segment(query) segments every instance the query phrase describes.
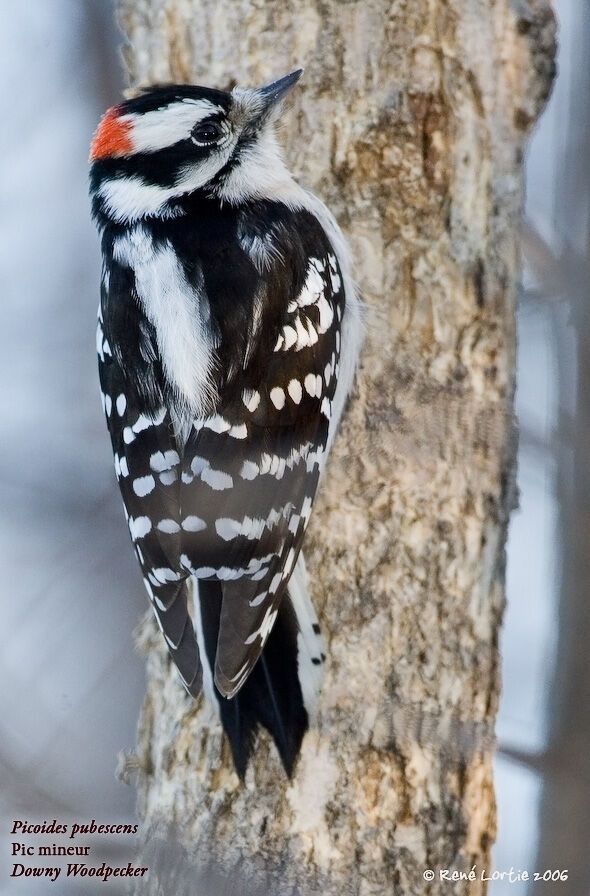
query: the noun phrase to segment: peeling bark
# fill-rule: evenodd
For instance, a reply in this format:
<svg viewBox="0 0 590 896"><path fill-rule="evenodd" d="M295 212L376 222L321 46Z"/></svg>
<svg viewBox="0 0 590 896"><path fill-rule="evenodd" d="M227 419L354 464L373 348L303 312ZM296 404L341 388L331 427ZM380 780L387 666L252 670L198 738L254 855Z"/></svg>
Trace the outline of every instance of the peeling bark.
<svg viewBox="0 0 590 896"><path fill-rule="evenodd" d="M327 202L348 235L367 312L367 335L360 375L312 516L305 552L330 657L317 716L291 782L287 781L267 737L261 735L243 787L235 776L219 724L206 704L186 698L151 622L144 625L140 640L148 651L148 690L139 726L139 808L149 836L146 852L152 864L150 892L182 892L182 880L206 867L240 881L244 892L356 894L483 893L496 825L492 765L499 686L498 636L504 600L504 551L508 516L514 501L515 286L519 267L518 234L522 200L522 158L526 137L547 96L553 75L554 21L547 0L297 0L289 5L263 0L119 0L120 21L129 41L124 53L132 85L174 80L221 86L261 84L304 64L306 72L286 115L282 139L292 171ZM440 880L439 868L467 872L476 865L477 882ZM171 826L178 836L174 861L158 861L167 855ZM422 878L426 868L436 871L432 884Z"/></svg>

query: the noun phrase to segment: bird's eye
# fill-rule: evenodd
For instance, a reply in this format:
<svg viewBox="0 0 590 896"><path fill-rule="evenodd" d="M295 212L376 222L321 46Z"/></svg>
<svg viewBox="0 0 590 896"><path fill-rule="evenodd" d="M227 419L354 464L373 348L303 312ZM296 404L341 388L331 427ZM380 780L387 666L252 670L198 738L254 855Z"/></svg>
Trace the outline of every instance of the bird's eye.
<svg viewBox="0 0 590 896"><path fill-rule="evenodd" d="M191 135L191 139L198 145L206 146L217 143L223 135L223 129L220 122L209 120L198 123L193 129Z"/></svg>

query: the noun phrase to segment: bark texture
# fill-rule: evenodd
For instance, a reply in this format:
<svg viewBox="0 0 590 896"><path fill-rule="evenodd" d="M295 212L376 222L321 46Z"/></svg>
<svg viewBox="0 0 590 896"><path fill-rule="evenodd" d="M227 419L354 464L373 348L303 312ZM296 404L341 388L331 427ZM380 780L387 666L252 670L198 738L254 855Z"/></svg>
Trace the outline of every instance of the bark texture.
<svg viewBox="0 0 590 896"><path fill-rule="evenodd" d="M524 142L549 90L553 71L554 21L547 0L293 0L119 0L120 21L129 41L124 51L132 86L172 80L221 86L261 84L302 65L307 69L286 116L283 137L287 158L298 179L321 196L336 214L352 245L356 276L368 309L362 369L312 516L305 552L330 657L317 715L292 781L286 781L274 749L262 735L244 787L235 776L218 723L205 703L187 699L150 623L140 637L148 653L148 690L139 726L139 808L151 841L151 892L183 892L179 866L216 867L235 880L228 892L360 894L483 893L496 826L492 768L499 679L498 635L504 600L504 548L508 516L514 500L514 310ZM466 872L476 865L477 881L440 881L439 870ZM165 867L171 826L176 827L178 856ZM425 868L436 872L432 884L424 880Z"/></svg>

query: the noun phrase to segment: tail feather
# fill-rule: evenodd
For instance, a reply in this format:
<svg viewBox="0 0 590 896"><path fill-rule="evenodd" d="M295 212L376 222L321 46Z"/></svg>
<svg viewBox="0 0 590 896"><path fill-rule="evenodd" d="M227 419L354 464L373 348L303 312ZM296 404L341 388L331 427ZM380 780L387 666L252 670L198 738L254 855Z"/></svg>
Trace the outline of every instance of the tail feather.
<svg viewBox="0 0 590 896"><path fill-rule="evenodd" d="M205 692L218 711L225 731L229 739L234 763L239 776L243 779L253 748L257 729L260 724L269 731L275 743L287 774L291 776L303 737L309 726L309 719L319 687L324 656L317 620L307 592L304 563L301 556L281 604L276 620L259 660L239 692L230 699L223 698L213 681L222 597L221 584L216 581L195 581L195 627L203 665L203 677Z"/></svg>
<svg viewBox="0 0 590 896"><path fill-rule="evenodd" d="M202 665L199 652L195 643L195 634L187 606L187 593L184 582L159 586L157 590L146 580L156 620L163 634L172 658L189 693L195 697L200 693L202 685Z"/></svg>
<svg viewBox="0 0 590 896"><path fill-rule="evenodd" d="M320 629L317 616L309 595L307 575L303 554L300 553L288 586L288 594L296 617L298 633L297 640L298 675L302 690L304 703L308 712L312 713L317 703L323 675L323 665L325 661L325 645Z"/></svg>

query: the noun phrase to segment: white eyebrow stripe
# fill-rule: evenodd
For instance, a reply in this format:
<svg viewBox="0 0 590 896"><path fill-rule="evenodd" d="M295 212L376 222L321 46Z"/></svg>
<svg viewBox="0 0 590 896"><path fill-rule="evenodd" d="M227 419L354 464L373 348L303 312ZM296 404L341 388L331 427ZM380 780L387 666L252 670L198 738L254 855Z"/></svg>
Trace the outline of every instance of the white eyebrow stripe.
<svg viewBox="0 0 590 896"><path fill-rule="evenodd" d="M223 108L205 99L193 100L187 98L175 101L162 108L142 113L136 113L120 116L120 122L131 124L130 136L133 143L133 152L154 152L165 148L190 137L191 132L197 122L216 113L224 113Z"/></svg>

